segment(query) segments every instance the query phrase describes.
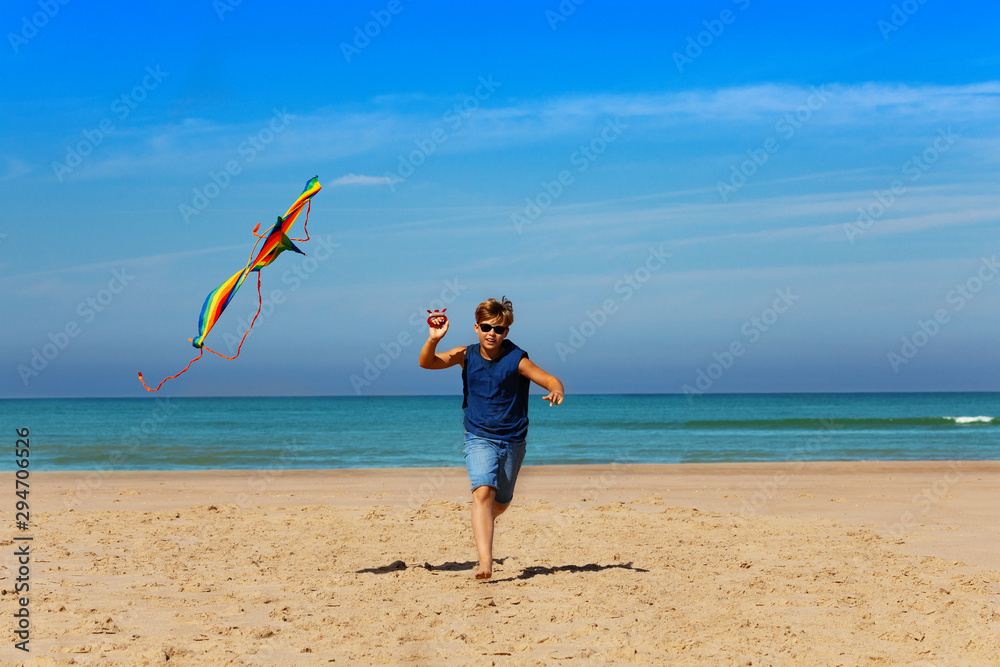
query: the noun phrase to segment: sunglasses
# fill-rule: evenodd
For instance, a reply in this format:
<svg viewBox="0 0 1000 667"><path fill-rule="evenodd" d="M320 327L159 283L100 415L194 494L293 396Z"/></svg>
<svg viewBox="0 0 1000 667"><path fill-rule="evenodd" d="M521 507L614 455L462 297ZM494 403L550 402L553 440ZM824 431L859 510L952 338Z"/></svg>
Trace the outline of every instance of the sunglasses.
<svg viewBox="0 0 1000 667"><path fill-rule="evenodd" d="M482 332L487 333L491 331L495 331L499 335L503 336L509 329L509 327L479 323L478 326Z"/></svg>

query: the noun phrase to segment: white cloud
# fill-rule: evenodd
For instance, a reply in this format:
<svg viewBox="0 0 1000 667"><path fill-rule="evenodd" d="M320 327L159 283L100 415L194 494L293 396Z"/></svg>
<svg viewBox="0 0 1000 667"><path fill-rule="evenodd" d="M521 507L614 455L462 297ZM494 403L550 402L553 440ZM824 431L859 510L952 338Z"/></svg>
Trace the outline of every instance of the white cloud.
<svg viewBox="0 0 1000 667"><path fill-rule="evenodd" d="M6 163L6 168L0 176L0 182L12 180L29 173L33 170L32 166L22 161L12 158L7 158Z"/></svg>
<svg viewBox="0 0 1000 667"><path fill-rule="evenodd" d="M995 140L1000 113L1000 81L958 86L916 86L876 83L805 86L769 84L662 93L601 94L552 97L521 101L488 100L465 116L454 112L455 99L419 96L375 98L366 110L326 107L289 116L288 126L253 155L253 166L307 162L322 163L369 154L388 167L395 166L397 153L412 151L414 140L427 140L435 130L447 137L438 147L440 153L531 146L565 139L566 135L584 139L601 130L606 119L618 117L628 124L627 134L660 141L692 140L694 128L715 138L765 122L772 125L786 114L809 113L809 126L834 128L840 141L851 138L864 143L925 135L939 125L967 126L979 140ZM219 169L232 160L249 167L246 139L268 130L269 116L230 125L202 119L131 128L118 137L126 141L89 158L73 177L112 178L139 172L203 173ZM382 182L349 179L375 178L347 174L333 184L376 185ZM839 136L849 126L851 137Z"/></svg>
<svg viewBox="0 0 1000 667"><path fill-rule="evenodd" d="M237 249L245 249L246 245L231 245L208 248L200 248L189 250L104 261L96 263L86 264L5 276L0 277L0 285L5 286L27 280L32 281L61 274L118 268L124 265L135 267L149 266L173 261L182 258Z"/></svg>
<svg viewBox="0 0 1000 667"><path fill-rule="evenodd" d="M359 185L365 186L382 185L390 184L391 180L389 177L381 176L377 176L359 175L350 173L336 179L330 183L330 186Z"/></svg>

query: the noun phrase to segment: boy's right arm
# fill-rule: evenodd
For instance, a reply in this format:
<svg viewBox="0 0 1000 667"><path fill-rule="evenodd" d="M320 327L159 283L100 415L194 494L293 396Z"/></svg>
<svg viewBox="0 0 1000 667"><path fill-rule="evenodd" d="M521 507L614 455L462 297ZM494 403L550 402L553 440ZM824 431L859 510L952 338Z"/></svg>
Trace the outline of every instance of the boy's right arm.
<svg viewBox="0 0 1000 667"><path fill-rule="evenodd" d="M425 343L420 352L418 360L420 367L428 369L443 369L460 364L464 361L465 347L457 347L443 353L436 353L436 346L446 333L448 329L449 323L445 322L441 329L430 327L428 339Z"/></svg>

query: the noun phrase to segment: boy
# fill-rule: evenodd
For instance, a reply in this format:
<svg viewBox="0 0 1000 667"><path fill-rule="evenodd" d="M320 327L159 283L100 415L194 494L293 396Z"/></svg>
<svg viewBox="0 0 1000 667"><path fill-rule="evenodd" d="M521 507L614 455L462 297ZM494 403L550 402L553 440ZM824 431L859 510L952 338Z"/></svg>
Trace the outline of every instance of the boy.
<svg viewBox="0 0 1000 667"><path fill-rule="evenodd" d="M442 369L461 364L464 390L465 458L473 494L472 523L479 561L476 579L490 579L492 572L494 519L505 511L512 499L516 478L524 456L528 422L527 414L530 380L550 392L542 398L554 406L564 401L564 384L529 360L527 354L506 338L513 319L512 303L503 296L501 301L490 299L479 304L475 313L478 344L455 348L443 353L436 353L436 346L448 331L447 320L439 329L431 325L428 339L421 350L418 362L423 369Z"/></svg>

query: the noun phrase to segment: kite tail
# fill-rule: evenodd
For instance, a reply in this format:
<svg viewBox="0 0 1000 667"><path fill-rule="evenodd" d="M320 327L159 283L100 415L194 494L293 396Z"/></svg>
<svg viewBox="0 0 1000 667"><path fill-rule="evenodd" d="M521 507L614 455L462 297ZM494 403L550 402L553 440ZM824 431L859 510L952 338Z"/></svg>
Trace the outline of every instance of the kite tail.
<svg viewBox="0 0 1000 667"><path fill-rule="evenodd" d="M236 353L233 357L229 357L204 346L199 349L199 354L193 359L188 364L184 369L175 375L165 378L155 389L151 388L145 383L142 372L138 372L139 378L146 390L152 392L159 390L167 380L175 379L187 371L193 363L201 358L205 350L224 358L232 360L238 357L242 345L253 326L262 308L262 300L260 275L258 271L257 277L258 297L258 309L248 329L240 343Z"/></svg>
<svg viewBox="0 0 1000 667"><path fill-rule="evenodd" d="M152 392L159 390L167 380L175 379L187 371L194 362L200 359L204 351L200 349L198 356L191 360L185 368L177 374L166 378L162 381L159 384L155 389L151 389L144 381L142 372L140 370L138 373L139 378L146 390Z"/></svg>
<svg viewBox="0 0 1000 667"><path fill-rule="evenodd" d="M293 241L309 241L310 239L307 229L308 219L309 213L311 209L311 199L307 201L307 210L303 224L303 230L306 234L306 237L302 239L290 239Z"/></svg>
<svg viewBox="0 0 1000 667"><path fill-rule="evenodd" d="M236 359L239 355L242 345L253 326L261 310L262 305L261 286L260 271L257 272L258 304L258 309L253 318L247 331L241 340L235 355L231 357L222 354L202 345L202 349L206 350L223 358L231 360Z"/></svg>

